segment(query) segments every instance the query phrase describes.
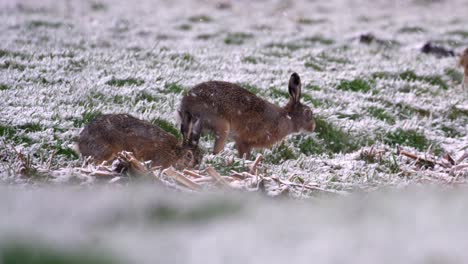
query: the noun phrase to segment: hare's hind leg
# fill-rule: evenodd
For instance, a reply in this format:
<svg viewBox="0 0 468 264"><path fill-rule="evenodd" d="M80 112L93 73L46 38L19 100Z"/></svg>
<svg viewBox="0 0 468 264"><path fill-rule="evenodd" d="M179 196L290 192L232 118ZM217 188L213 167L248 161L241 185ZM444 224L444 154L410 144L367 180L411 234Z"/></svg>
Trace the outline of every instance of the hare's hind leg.
<svg viewBox="0 0 468 264"><path fill-rule="evenodd" d="M238 152L240 158L243 158L245 154L245 157L247 160L250 159L250 155L251 149L252 149L250 145L246 143L241 140L236 140L236 145Z"/></svg>
<svg viewBox="0 0 468 264"><path fill-rule="evenodd" d="M223 120L217 120L212 124L215 135L215 142L214 146L213 153L216 154L220 152L224 149L225 144L229 134L230 126L228 122Z"/></svg>
<svg viewBox="0 0 468 264"><path fill-rule="evenodd" d="M466 70L465 71L464 77L463 81L462 86L463 89L468 88L468 69Z"/></svg>

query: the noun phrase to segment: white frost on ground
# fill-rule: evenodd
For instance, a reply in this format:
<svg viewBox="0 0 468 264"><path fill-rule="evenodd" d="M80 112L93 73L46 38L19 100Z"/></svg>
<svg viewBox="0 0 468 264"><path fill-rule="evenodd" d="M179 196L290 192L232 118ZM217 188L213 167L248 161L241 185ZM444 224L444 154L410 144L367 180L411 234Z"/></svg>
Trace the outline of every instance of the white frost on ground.
<svg viewBox="0 0 468 264"><path fill-rule="evenodd" d="M180 92L167 91L166 84L176 83L186 88L203 81L218 79L255 86L262 97L282 105L288 98L272 94L271 89L286 91L289 73L298 71L305 86L316 85L319 89L304 89L303 94L315 100L314 113L327 122L358 138L381 142L385 133L399 129L416 130L453 155L459 155L468 145L467 93L462 91L458 80L449 78L447 70L460 74L455 57L440 58L419 53L419 49L424 42L431 40L459 52L468 45L466 12L468 5L465 1L372 1L328 1L324 2L290 1L226 2L228 8L220 9L218 1L64 1L2 1L0 15L1 83L0 122L5 136L5 127L14 127L19 138L0 145L1 152L12 152L12 144L19 151L32 155L35 163L47 160L56 149L74 149L76 137L83 125L83 116L90 112L112 113L125 112L147 120L164 119L174 124L174 118L181 96ZM355 159L360 149L353 153L328 157L314 155L287 162L289 170L315 183L332 178L345 184L359 185L361 175L372 175L375 166ZM419 80L405 80L398 78L374 78L369 93L337 90L340 80L372 79L372 74L378 72L398 74L407 70L423 76L438 76L448 85L447 89ZM387 40L386 44L359 44L358 34L372 32L379 39ZM56 155L52 163L56 168L80 163L63 155ZM395 120L387 122L369 115L369 108L382 109ZM8 159L1 157L0 175L4 178L12 176ZM120 86L109 85L108 81L129 78L145 82ZM392 181L400 180L400 175L384 172L380 175ZM286 165L272 165L268 168L283 177L289 177L276 168ZM235 155L234 146L229 143L225 156ZM300 151L290 138L285 143L296 152ZM24 128L27 124L38 124L41 128L34 130ZM323 163L340 164L340 169L331 169ZM210 149L212 141L203 141L203 147ZM307 66L308 61L319 67Z"/></svg>
<svg viewBox="0 0 468 264"><path fill-rule="evenodd" d="M18 178L18 151L35 164L48 165L52 152L60 151L49 163L54 170L82 165L71 153L77 136L90 113L129 113L146 120L163 119L173 124L182 91L168 89L166 85L176 83L186 89L200 82L215 79L255 86L259 95L281 105L288 100L278 92L286 92L288 77L295 70L303 80L303 95L321 120L357 140L370 140L378 151L386 149L382 162L368 162L361 155L366 143L347 153L304 155L295 143L304 141L321 142L317 134L287 137L285 143L270 150L258 151L266 157L262 169L266 173L286 178L294 176L327 189L367 191L389 186L401 187L433 181L451 183L454 175L438 168L421 170L406 158L395 156L395 148L383 142L387 132L414 129L457 159L468 146L468 92L461 89L456 57L439 58L419 53L420 45L429 40L459 52L468 45L468 2L463 0L366 1L362 0L298 1L267 0L258 1L164 0L106 1L0 0L0 182L17 184L0 189L0 242L2 246L15 241L72 249L83 247L109 252L124 262L147 263L459 263L468 258L466 236L467 202L463 191L418 193L411 189L386 195L377 193L366 197L309 200L305 202L219 195L206 197L164 192L154 186L58 187L51 189L39 187L43 179ZM206 155L203 165L243 164L241 160L231 158L237 153L232 142L220 156ZM337 89L341 81L359 78L371 81L369 92L344 91ZM419 76L439 77L432 83L423 78L371 77L374 73L399 75L408 70ZM386 42L367 45L359 43L358 35L370 32ZM382 120L369 114L371 108L383 110L393 120ZM286 148L296 159L273 161ZM114 79L131 79L129 84L118 86L110 84ZM202 139L205 149L212 147L212 140ZM228 3L227 8L219 9L219 3ZM437 80L447 85L446 90L439 86ZM406 150L416 150L402 144ZM456 177L466 178L466 172Z"/></svg>

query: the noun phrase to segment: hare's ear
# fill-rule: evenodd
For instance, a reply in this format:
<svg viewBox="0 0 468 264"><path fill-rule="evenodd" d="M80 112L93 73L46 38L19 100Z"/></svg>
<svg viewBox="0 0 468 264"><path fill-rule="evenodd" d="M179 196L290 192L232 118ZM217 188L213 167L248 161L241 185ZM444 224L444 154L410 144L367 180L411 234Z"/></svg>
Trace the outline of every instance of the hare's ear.
<svg viewBox="0 0 468 264"><path fill-rule="evenodd" d="M189 144L191 144L193 146L197 146L199 141L202 129L202 123L200 119L198 118L193 118L191 124L192 125L189 138Z"/></svg>
<svg viewBox="0 0 468 264"><path fill-rule="evenodd" d="M184 112L178 111L181 119L181 123L180 130L182 134L184 143L188 142L190 136L191 124L191 116L189 112Z"/></svg>
<svg viewBox="0 0 468 264"><path fill-rule="evenodd" d="M298 74L294 72L291 76L289 82L289 87L288 85L289 91L289 93L291 97L291 99L295 104L299 103L301 96L301 82L300 78Z"/></svg>

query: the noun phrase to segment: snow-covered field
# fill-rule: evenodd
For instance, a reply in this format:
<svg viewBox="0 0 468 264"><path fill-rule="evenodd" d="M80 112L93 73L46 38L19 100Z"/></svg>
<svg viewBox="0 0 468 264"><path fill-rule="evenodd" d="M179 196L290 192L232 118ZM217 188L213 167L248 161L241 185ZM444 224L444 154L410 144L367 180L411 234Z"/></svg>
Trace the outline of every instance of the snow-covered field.
<svg viewBox="0 0 468 264"><path fill-rule="evenodd" d="M1 85L0 132L3 136L1 178L10 182L17 181L13 164L17 151L30 156L34 164L47 163L52 153L56 153L50 164L55 168L80 164L74 145L81 128L98 114L123 112L167 126L176 126L175 115L183 91L200 82L214 79L225 80L242 84L263 97L280 104L287 102L287 81L292 71L299 72L304 85L303 100L313 108L318 120L317 134L291 136L271 151L264 149L267 170L282 177L298 174L304 179L319 183L331 188L350 188L407 182L392 165L396 162L393 154L396 144L423 153L430 147L439 156L446 152L457 158L467 146L467 95L460 87L462 74L455 57L438 58L418 51L425 41L432 41L458 52L468 45L467 2L425 1L392 2L342 1L259 1L255 2L177 1L102 2L90 1L3 1L1 12ZM360 156L364 146L387 150L383 162L369 162ZM222 161L236 155L232 142L221 157L206 156L204 163L223 167ZM359 35L370 32L379 40L368 45L359 42ZM201 142L208 152L214 141L207 137Z"/></svg>
<svg viewBox="0 0 468 264"><path fill-rule="evenodd" d="M281 105L287 102L287 82L292 71L300 74L303 84L303 101L312 107L317 119L317 132L310 134L291 135L270 150L257 150L265 157L261 170L263 174L313 184L323 189L354 192L435 182L438 188L454 182L465 182L468 173L466 169L421 168L413 160L397 155L396 144L411 153L440 157L448 152L456 161L468 148L468 91L461 88L462 72L456 57L439 57L419 52L426 40L460 53L468 44L468 2L463 0L353 1L338 0L322 1L234 1L66 0L2 0L0 6L0 182L10 186L0 192L1 211L0 240L9 232L18 238L31 234L52 243L106 249L133 262L218 262L282 262L286 260L364 263L386 262L443 263L457 262L458 257L467 258L461 231L466 214L461 206L466 199L462 193L432 193L418 196L402 191L403 196L376 194L380 199L347 199L310 205L291 201L239 200L235 195L224 199L215 208L236 208L230 217L192 225L171 215L196 213L199 205L213 199L184 196L172 205L175 193L151 194L152 187L85 187L90 190L65 192L42 187L43 183L64 181L35 174L35 167L59 169L82 165L74 145L80 130L94 117L103 113L129 113L177 133L176 111L183 93L197 83L209 80L223 80L241 84L264 98ZM201 167L212 166L220 171L243 170L244 166L231 142L219 156L206 154ZM170 204L167 223L152 225L144 214L160 199ZM201 141L206 153L212 149L213 137L204 137ZM360 35L372 32L376 39L371 43L361 43ZM294 197L315 197L313 192L293 193ZM201 214L212 213L208 206Z"/></svg>

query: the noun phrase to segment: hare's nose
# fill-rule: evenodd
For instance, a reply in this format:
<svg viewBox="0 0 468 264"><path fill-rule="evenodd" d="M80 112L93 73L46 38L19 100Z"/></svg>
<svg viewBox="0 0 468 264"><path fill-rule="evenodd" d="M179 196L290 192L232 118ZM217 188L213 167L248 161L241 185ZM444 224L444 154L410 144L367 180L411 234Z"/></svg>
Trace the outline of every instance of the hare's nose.
<svg viewBox="0 0 468 264"><path fill-rule="evenodd" d="M315 122L312 122L310 132L313 132L315 130L316 126Z"/></svg>

